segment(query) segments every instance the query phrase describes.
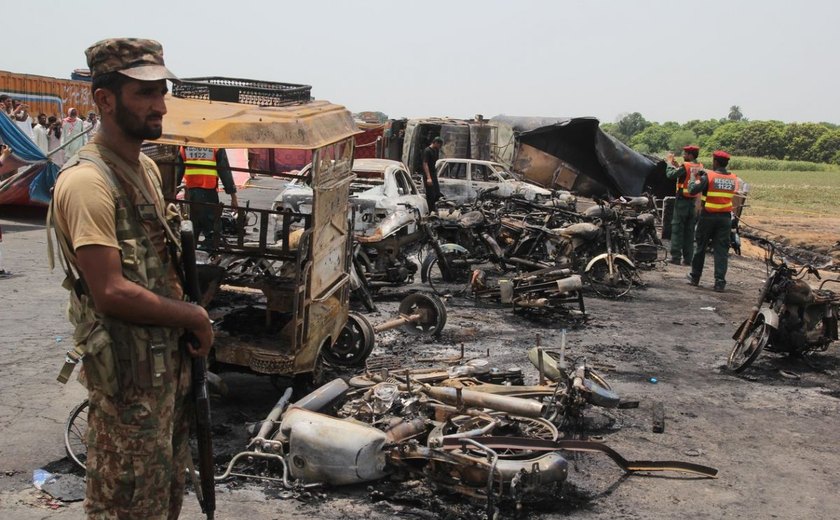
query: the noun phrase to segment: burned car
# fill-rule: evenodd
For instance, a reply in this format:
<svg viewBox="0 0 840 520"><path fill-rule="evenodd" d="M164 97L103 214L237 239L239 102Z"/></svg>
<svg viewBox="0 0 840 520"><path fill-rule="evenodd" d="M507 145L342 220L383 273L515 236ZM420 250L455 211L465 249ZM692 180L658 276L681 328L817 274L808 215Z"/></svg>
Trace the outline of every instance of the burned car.
<svg viewBox="0 0 840 520"><path fill-rule="evenodd" d="M423 243L425 233L420 224L422 219L428 216L429 210L425 197L418 192L404 164L398 161L379 159L358 159L353 162L352 170L356 177L350 187L350 203L355 207L354 228L355 242L354 259L359 267L360 274L375 286L381 283L388 285L407 283L412 280L418 266L408 257L414 246ZM287 210L306 214L311 210L312 192L307 184L309 165L300 172L300 178L289 183L275 199L274 210Z"/></svg>
<svg viewBox="0 0 840 520"><path fill-rule="evenodd" d="M550 204L574 210L577 198L569 192L561 190L550 190L528 181L511 172L502 164L489 161L467 159L445 158L437 161L436 168L442 195L447 199L460 204L473 202L479 192L498 188L494 193L494 197L503 198L519 197L531 202Z"/></svg>
<svg viewBox="0 0 840 520"><path fill-rule="evenodd" d="M357 237L371 237L379 233L388 234L391 229L407 226L410 232L415 232L417 225L416 212L423 216L428 215L428 207L424 197L413 184L404 164L398 161L382 159L357 159L353 161L352 171L356 177L350 187L350 202L356 207L354 232ZM312 190L308 183L311 165L307 165L298 174L299 178L288 182L274 201L273 209L277 211L288 210L299 213L307 214L311 213Z"/></svg>

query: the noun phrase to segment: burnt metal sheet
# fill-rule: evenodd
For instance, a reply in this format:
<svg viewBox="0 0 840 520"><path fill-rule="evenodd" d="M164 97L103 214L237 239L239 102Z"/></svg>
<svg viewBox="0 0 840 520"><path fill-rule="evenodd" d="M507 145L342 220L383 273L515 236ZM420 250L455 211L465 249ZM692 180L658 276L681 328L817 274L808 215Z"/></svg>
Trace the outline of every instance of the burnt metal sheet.
<svg viewBox="0 0 840 520"><path fill-rule="evenodd" d="M308 308L307 355L311 355L313 363L318 348L328 338L335 342L347 319L349 300L349 248L352 240L348 219L350 185L355 177L351 170L353 154L353 138L348 139L317 149L313 155L312 172L313 197L312 202L312 267L309 283L310 304ZM299 365L307 363L311 360L301 358L297 360Z"/></svg>
<svg viewBox="0 0 840 520"><path fill-rule="evenodd" d="M286 107L269 107L178 98L166 96L167 114L164 118L162 137L155 142L162 144L187 145L227 148L260 148L315 149L361 133L354 122L351 113L342 106L319 100L304 104Z"/></svg>
<svg viewBox="0 0 840 520"><path fill-rule="evenodd" d="M636 152L601 130L597 119L589 117L577 118L536 118L497 116L490 121L506 129L500 132L500 138L512 134L515 143L512 150L505 150L509 155L503 158L524 169L520 171L528 178L533 174L535 182L546 183L548 162L542 153L560 159L551 175L555 187L562 187L583 196L637 196L646 191L662 197L673 191L673 182L667 182L664 175L665 163L659 159ZM529 174L529 167L539 163L542 167Z"/></svg>

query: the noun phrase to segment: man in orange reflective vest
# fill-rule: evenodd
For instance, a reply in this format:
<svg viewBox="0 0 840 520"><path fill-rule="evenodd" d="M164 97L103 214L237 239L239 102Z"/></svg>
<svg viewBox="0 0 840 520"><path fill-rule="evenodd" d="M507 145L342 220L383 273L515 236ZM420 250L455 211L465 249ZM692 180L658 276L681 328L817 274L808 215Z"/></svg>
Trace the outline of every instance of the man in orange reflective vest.
<svg viewBox="0 0 840 520"><path fill-rule="evenodd" d="M194 202L218 205L220 202L218 192L218 183L220 179L226 193L231 197L231 206L238 207L237 190L234 182L225 150L221 149L187 146L181 146L178 161L178 176L182 177L186 188L185 199ZM203 233L205 240L211 241L214 237L214 230L220 210L211 206L196 204L190 207L196 241Z"/></svg>
<svg viewBox="0 0 840 520"><path fill-rule="evenodd" d="M696 242L691 271L687 276L691 285L698 285L704 265L706 247L711 243L714 256L714 291L723 292L726 284L725 277L727 269L730 238L732 203L737 186L737 177L727 170L730 155L722 150L713 152L713 171L701 170L689 183L689 192L693 194L702 194L702 208L696 231Z"/></svg>
<svg viewBox="0 0 840 520"><path fill-rule="evenodd" d="M683 146L683 164L678 166L674 159L673 154L669 154L666 175L668 179L676 181L675 201L671 225L671 236L670 243L671 263L679 265L682 261L683 265L689 265L693 259L695 227L697 222L696 205L698 194L691 194L688 190L688 184L698 171L703 170L703 165L697 162L700 147L693 145Z"/></svg>

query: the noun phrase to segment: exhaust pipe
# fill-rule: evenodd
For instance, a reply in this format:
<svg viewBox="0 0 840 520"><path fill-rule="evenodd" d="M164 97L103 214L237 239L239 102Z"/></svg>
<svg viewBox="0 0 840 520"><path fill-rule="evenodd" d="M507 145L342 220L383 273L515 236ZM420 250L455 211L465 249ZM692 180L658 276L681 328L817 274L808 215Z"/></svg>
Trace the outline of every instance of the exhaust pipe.
<svg viewBox="0 0 840 520"><path fill-rule="evenodd" d="M524 417L535 418L541 417L545 410L545 405L534 400L507 396L496 395L448 387L429 387L423 390L426 394L447 404L458 406L463 405L473 406L500 411Z"/></svg>

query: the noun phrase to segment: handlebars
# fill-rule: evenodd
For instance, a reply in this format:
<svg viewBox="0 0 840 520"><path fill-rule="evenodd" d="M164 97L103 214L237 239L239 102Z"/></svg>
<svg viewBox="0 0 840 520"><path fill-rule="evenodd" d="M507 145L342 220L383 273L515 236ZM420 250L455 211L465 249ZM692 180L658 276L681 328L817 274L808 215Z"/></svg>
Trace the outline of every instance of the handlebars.
<svg viewBox="0 0 840 520"><path fill-rule="evenodd" d="M775 244L769 240L764 238L758 238L754 240L758 246L765 250L768 255L766 258L766 262L776 269L787 266L786 261L777 262L774 257L776 250ZM794 276L798 278L802 277L805 273L811 274L819 280L822 279L820 274L817 268L810 264L805 264L798 270Z"/></svg>

